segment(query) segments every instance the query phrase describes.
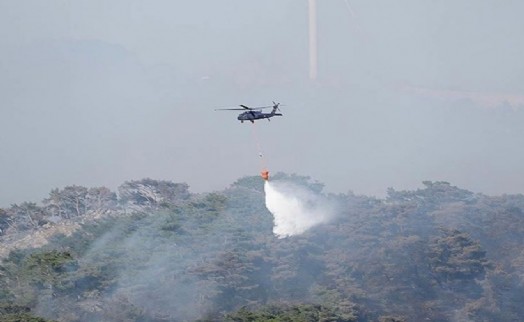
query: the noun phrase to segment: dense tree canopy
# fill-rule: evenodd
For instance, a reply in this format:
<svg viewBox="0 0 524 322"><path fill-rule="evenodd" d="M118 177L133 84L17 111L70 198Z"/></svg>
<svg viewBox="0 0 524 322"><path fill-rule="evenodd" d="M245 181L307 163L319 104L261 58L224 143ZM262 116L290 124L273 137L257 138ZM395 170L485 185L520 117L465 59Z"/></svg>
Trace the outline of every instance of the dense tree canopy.
<svg viewBox="0 0 524 322"><path fill-rule="evenodd" d="M265 207L263 182L257 177L244 177L223 191L201 194L190 194L187 184L147 179L126 182L119 187L118 194L105 187L91 188L73 186L52 190L41 206L29 201L0 210L1 242L12 251L5 254L0 266L0 321L34 320L83 321L324 321L511 321L524 319L523 301L524 255L521 245L524 239L524 195L491 197L457 188L446 182L424 182L424 188L413 191L388 190L388 197L383 200L349 193L325 198L336 203L337 215L329 222L315 227L300 235L280 239L272 234L273 218ZM322 184L303 176L279 174L272 179L292 182L322 195ZM36 234L47 234L47 242L30 247L24 242ZM60 227L71 228L52 233Z"/></svg>

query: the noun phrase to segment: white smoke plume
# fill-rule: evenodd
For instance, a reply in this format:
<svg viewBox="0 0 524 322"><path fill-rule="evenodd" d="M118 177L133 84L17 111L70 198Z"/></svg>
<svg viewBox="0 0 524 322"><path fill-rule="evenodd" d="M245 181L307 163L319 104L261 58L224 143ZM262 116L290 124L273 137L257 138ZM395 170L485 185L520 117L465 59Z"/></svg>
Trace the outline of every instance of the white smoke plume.
<svg viewBox="0 0 524 322"><path fill-rule="evenodd" d="M283 238L304 233L306 231L316 225L327 222L333 216L333 209L323 197L301 186L288 182L279 181L275 182L266 181L264 186L266 199L266 208L273 214L274 222L273 233L279 238Z"/></svg>

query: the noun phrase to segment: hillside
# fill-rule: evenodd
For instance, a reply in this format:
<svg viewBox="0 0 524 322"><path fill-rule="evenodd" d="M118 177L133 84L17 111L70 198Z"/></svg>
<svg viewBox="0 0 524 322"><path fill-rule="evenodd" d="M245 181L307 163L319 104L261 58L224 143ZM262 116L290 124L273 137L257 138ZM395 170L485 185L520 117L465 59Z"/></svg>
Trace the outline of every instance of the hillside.
<svg viewBox="0 0 524 322"><path fill-rule="evenodd" d="M330 222L316 226L299 235L283 238L273 235L273 217L265 207L262 180L258 177L243 177L224 190L203 194L190 194L188 184L148 179L124 182L115 193L104 187L92 188L72 186L54 190L40 203L27 202L0 210L0 258L0 321L30 320L83 321L438 321L516 321L524 319L524 252L521 246L524 241L524 195L489 196L470 192L445 182L424 182L424 188L413 191L388 190L388 197L381 199L351 194L328 195L322 194L322 184L303 176L278 174L274 181L290 181L326 198L336 206L336 215Z"/></svg>

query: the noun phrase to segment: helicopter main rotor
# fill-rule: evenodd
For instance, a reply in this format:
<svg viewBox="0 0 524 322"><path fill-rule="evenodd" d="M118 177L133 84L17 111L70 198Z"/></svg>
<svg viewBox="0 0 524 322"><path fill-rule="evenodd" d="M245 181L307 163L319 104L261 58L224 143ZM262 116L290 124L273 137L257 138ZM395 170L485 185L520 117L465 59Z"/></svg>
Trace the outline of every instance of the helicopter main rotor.
<svg viewBox="0 0 524 322"><path fill-rule="evenodd" d="M243 108L219 108L214 110L239 110L244 111L249 110L249 111L265 109L269 108L273 108L275 106L271 106L253 107L249 107L245 105L241 104L239 106Z"/></svg>

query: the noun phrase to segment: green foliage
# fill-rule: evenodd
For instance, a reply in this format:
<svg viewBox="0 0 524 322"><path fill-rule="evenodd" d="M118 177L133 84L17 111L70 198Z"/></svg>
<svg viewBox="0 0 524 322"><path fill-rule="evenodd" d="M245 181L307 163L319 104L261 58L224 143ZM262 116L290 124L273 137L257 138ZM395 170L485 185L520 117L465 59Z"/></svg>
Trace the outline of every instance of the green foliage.
<svg viewBox="0 0 524 322"><path fill-rule="evenodd" d="M434 182L430 181L423 181L424 189L418 189L415 191L396 191L390 187L388 190L388 201L399 202L416 201L426 207L433 207L440 204L448 202L461 201L472 202L476 199L473 193L463 189L461 189L451 185L447 182L441 181Z"/></svg>
<svg viewBox="0 0 524 322"><path fill-rule="evenodd" d="M202 197L195 198L189 202L185 204L181 205L182 210L186 216L196 217L202 223L208 223L213 220L225 209L227 202L227 197L224 195L216 193L210 193L212 194L207 194Z"/></svg>
<svg viewBox="0 0 524 322"><path fill-rule="evenodd" d="M189 199L190 195L188 185L184 183L176 183L168 181L145 178L146 179L129 181L122 184L118 189L121 203L128 206L151 207L155 209L162 205L163 206L174 204Z"/></svg>
<svg viewBox="0 0 524 322"><path fill-rule="evenodd" d="M68 279L68 273L77 269L78 265L76 261L69 252L63 252L55 250L45 252L39 252L31 254L25 258L21 264L21 268L17 275L26 280L31 284L41 288L52 288L56 291L63 291L74 286Z"/></svg>
<svg viewBox="0 0 524 322"><path fill-rule="evenodd" d="M47 214L43 208L32 202L22 202L24 203L11 205L11 207L5 212L3 221L4 221L3 227L14 226L21 230L32 229L38 228L47 222L46 217Z"/></svg>
<svg viewBox="0 0 524 322"><path fill-rule="evenodd" d="M248 176L241 178L234 182L232 186L234 188L239 188L248 189L254 191L263 192L264 188L264 180L259 176Z"/></svg>
<svg viewBox="0 0 524 322"><path fill-rule="evenodd" d="M87 202L89 190L85 187L73 185L64 187L63 190L55 189L50 192L49 198L45 199L44 202L49 212L57 216L65 218L84 215L87 210Z"/></svg>
<svg viewBox="0 0 524 322"><path fill-rule="evenodd" d="M8 304L0 304L0 316L2 316L6 314L10 314L25 313L30 312L30 309L31 308L18 305Z"/></svg>
<svg viewBox="0 0 524 322"><path fill-rule="evenodd" d="M298 304L294 305L272 305L264 307L255 311L249 310L245 307L233 313L227 314L224 319L224 321L233 322L261 322L265 321L284 322L316 322L320 321L327 322L346 322L357 321L357 319L353 317L352 318L344 317L336 313L336 309L327 307L321 305L303 304Z"/></svg>
<svg viewBox="0 0 524 322"><path fill-rule="evenodd" d="M83 215L88 212L102 212L113 211L117 209L117 195L109 189L105 187L100 187L88 188L74 185L72 186L67 186L62 189L55 188L49 193L49 197L43 200L46 213L49 217L63 218L67 219L77 217Z"/></svg>
<svg viewBox="0 0 524 322"><path fill-rule="evenodd" d="M4 234L11 225L11 223L13 220L9 214L5 210L0 208L0 236Z"/></svg>
<svg viewBox="0 0 524 322"><path fill-rule="evenodd" d="M0 303L0 322L51 322L51 320L47 320L33 315L29 312L31 311L29 307L22 306L18 305L9 304L5 304Z"/></svg>
<svg viewBox="0 0 524 322"><path fill-rule="evenodd" d="M379 322L406 322L407 320L403 318L398 316L394 316L386 315L387 316L383 316L379 317Z"/></svg>
<svg viewBox="0 0 524 322"><path fill-rule="evenodd" d="M183 226L178 217L176 216L171 216L167 218L165 223L159 228L165 231L182 233L181 232L183 231L181 229Z"/></svg>
<svg viewBox="0 0 524 322"><path fill-rule="evenodd" d="M51 322L53 321L49 320L39 317L37 317L31 314L27 313L17 313L13 314L8 314L1 316L0 317L0 322Z"/></svg>
<svg viewBox="0 0 524 322"><path fill-rule="evenodd" d="M194 321L204 316L206 321L379 321L387 322L466 319L475 321L522 320L524 257L521 245L524 241L524 195L488 197L454 187L445 182L424 182L424 188L413 191L390 191L386 200L350 194L336 196L341 208L333 221L314 228L301 235L278 239L272 234L273 220L264 203L263 180L258 176L241 178L225 191L206 194L189 194L186 185L148 179L128 182L121 186L121 205L126 205L127 213L113 212L96 220L86 220L83 213L91 210L104 212L115 208L115 195L106 189L87 190L85 202L78 215L75 204L58 203L62 212L69 206L71 220L82 226L70 235L58 234L49 239L49 244L37 249L20 249L9 254L0 264L0 303L20 309L2 314L29 319L33 313L49 318L65 321ZM14 222L9 210L0 213L8 230L30 224L40 209L52 211L51 202L44 208L29 204L11 209L19 211L21 218ZM304 176L275 174L272 180L288 180L317 192L322 192L322 185ZM56 197L63 197L62 193L82 188L55 190Z"/></svg>
<svg viewBox="0 0 524 322"><path fill-rule="evenodd" d="M479 277L483 273L488 265L488 261L486 258L486 252L482 250L479 243L471 240L469 234L461 232L457 230L444 230L444 236L435 238L432 240L430 247L429 261L433 271L442 279L446 280L453 279L471 279Z"/></svg>

